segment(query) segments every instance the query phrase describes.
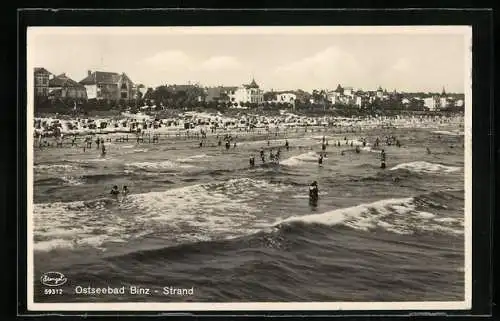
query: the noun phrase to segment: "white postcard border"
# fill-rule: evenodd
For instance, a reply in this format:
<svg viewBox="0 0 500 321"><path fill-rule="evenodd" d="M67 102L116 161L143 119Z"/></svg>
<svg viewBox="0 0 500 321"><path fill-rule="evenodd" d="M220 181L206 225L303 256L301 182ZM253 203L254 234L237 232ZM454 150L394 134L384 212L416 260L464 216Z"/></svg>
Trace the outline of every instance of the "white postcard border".
<svg viewBox="0 0 500 321"><path fill-rule="evenodd" d="M472 26L325 26L303 27L256 27L251 27L35 27L29 27L27 35L27 160L27 309L32 312L41 311L103 311L107 310L118 311L230 311L313 310L317 311L376 310L467 310L472 308ZM30 48L30 39L40 33L50 33L55 31L59 34L78 31L86 33L102 33L103 28L111 34L136 33L157 34L155 33L214 34L275 34L279 33L298 34L310 33L321 34L464 34L465 57L464 61L466 74L464 78L465 90L464 141L464 164L465 218L464 222L465 258L464 267L465 301L382 302L287 302L273 303L269 302L221 303L199 303L195 302L183 303L34 303L34 290L33 213L33 132L34 111L33 78L32 73L34 68L33 61L34 48Z"/></svg>

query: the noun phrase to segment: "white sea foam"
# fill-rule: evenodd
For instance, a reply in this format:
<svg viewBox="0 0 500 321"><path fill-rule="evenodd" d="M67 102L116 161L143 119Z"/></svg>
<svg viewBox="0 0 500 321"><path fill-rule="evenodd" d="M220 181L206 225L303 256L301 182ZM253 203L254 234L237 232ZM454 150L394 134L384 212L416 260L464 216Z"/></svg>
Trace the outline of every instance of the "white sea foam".
<svg viewBox="0 0 500 321"><path fill-rule="evenodd" d="M317 153L312 151L305 153L295 156L293 156L280 162L280 164L290 166L297 166L305 162L317 161L318 157Z"/></svg>
<svg viewBox="0 0 500 321"><path fill-rule="evenodd" d="M198 154L200 155L195 155L183 158L180 158L176 160L177 162L186 163L195 161L199 161L200 159L204 159L212 157L205 154Z"/></svg>
<svg viewBox="0 0 500 321"><path fill-rule="evenodd" d="M78 169L78 167L73 165L61 164L38 164L40 165L35 165L34 168L35 171L71 171L77 169Z"/></svg>
<svg viewBox="0 0 500 321"><path fill-rule="evenodd" d="M183 169L192 168L196 167L191 165L185 164L180 164L172 161L166 160L162 160L164 161L154 162L137 162L126 164L127 167L132 167L142 169L150 169L148 170L155 169Z"/></svg>
<svg viewBox="0 0 500 321"><path fill-rule="evenodd" d="M423 161L416 161L412 162L399 164L391 168L390 170L404 169L420 173L449 173L459 171L463 169L460 167L448 166L440 164Z"/></svg>
<svg viewBox="0 0 500 321"><path fill-rule="evenodd" d="M67 176L61 176L61 178L65 183L66 185L75 186L84 184L84 182L82 178L81 177Z"/></svg>
<svg viewBox="0 0 500 321"><path fill-rule="evenodd" d="M263 226L263 221L255 215L262 209L255 205L255 199L263 192L278 198L279 193L294 188L290 185L269 183L263 180L240 178L217 183L192 185L163 191L129 195L123 203L107 198L88 201L43 203L34 205L35 236L43 240L35 243L35 249L39 251L49 251L56 248L76 248L89 246L99 249L105 249L108 242L124 242L141 234L145 235L164 230L170 232L161 233L162 237L171 238L178 242L196 241L221 237L246 235ZM191 229L193 234L188 233Z"/></svg>
<svg viewBox="0 0 500 321"><path fill-rule="evenodd" d="M56 249L73 249L74 247L74 242L70 240L64 239L54 239L47 241L35 242L34 247L35 251L47 252Z"/></svg>
<svg viewBox="0 0 500 321"><path fill-rule="evenodd" d="M324 213L301 216L293 216L277 222L277 225L286 223L299 222L310 224L337 225L343 225L355 229L367 231L378 228L382 228L388 231L399 234L411 234L418 230L423 231L442 232L456 234L463 234L463 229L459 219L441 218L436 218L435 214L417 209L413 198L401 198L399 199L386 199L370 203L329 211ZM455 223L454 226L449 226L449 223ZM447 221L446 225L440 224Z"/></svg>
<svg viewBox="0 0 500 321"><path fill-rule="evenodd" d="M464 134L464 132L458 131L433 131L433 133L437 134L453 136L463 136Z"/></svg>

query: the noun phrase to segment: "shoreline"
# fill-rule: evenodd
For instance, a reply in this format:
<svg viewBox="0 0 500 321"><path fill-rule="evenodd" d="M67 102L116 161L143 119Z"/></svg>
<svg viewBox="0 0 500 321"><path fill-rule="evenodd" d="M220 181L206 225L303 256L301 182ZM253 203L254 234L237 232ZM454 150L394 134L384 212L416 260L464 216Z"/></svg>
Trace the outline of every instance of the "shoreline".
<svg viewBox="0 0 500 321"><path fill-rule="evenodd" d="M134 137L154 135L169 136L188 136L193 135L200 138L204 132L206 136L230 134L244 135L249 134L272 135L276 133L299 132L319 129L360 130L375 128L430 128L441 129L463 123L463 116L433 116L399 116L389 117L385 116L371 117L359 117L301 116L289 113L283 113L279 116L243 115L238 118L229 117L219 114L214 114L191 112L186 112L175 117L159 119L143 114L130 114L122 113L122 118L75 118L71 119L49 118L34 117L34 137L41 135L45 138L49 137L88 136L115 134L130 135ZM459 125L460 129L463 130L463 125Z"/></svg>

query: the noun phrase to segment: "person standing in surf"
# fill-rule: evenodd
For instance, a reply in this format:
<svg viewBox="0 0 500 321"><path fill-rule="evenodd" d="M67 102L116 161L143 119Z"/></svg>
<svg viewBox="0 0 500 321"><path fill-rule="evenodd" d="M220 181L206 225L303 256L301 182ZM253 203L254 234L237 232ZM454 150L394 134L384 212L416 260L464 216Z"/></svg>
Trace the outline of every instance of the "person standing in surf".
<svg viewBox="0 0 500 321"><path fill-rule="evenodd" d="M319 197L319 192L317 184L317 182L315 181L311 183L311 184L309 187L309 201L310 205L315 206L317 206L317 204Z"/></svg>
<svg viewBox="0 0 500 321"><path fill-rule="evenodd" d="M254 167L255 165L255 158L252 154L251 157L249 159L249 163L250 167Z"/></svg>
<svg viewBox="0 0 500 321"><path fill-rule="evenodd" d="M382 149L381 152L380 156L381 158L381 168L384 169L386 168L386 155L384 149Z"/></svg>
<svg viewBox="0 0 500 321"><path fill-rule="evenodd" d="M274 154L272 150L272 148L269 153L269 158L272 163L274 160Z"/></svg>
<svg viewBox="0 0 500 321"><path fill-rule="evenodd" d="M104 157L106 154L106 150L104 142L102 142L101 145L101 157Z"/></svg>

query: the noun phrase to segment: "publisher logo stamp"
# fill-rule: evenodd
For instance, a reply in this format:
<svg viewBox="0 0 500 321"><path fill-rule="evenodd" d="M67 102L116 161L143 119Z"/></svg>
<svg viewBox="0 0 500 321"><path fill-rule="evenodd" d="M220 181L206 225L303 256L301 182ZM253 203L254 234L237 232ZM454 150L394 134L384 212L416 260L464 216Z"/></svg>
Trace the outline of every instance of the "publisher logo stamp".
<svg viewBox="0 0 500 321"><path fill-rule="evenodd" d="M67 282L67 278L62 273L58 272L46 272L41 276L40 280L43 285L51 287L57 287L62 285L66 283Z"/></svg>

